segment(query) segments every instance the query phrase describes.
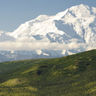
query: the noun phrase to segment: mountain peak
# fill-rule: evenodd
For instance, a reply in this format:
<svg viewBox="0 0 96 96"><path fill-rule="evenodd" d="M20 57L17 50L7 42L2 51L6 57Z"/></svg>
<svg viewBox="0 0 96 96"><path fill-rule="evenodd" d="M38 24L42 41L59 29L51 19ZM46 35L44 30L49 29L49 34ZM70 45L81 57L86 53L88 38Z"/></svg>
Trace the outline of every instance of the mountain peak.
<svg viewBox="0 0 96 96"><path fill-rule="evenodd" d="M69 8L64 11L60 12L53 16L41 15L34 19L24 23L25 24L21 24L14 32L7 33L7 37L9 33L9 37L7 38L11 37L15 39L14 46L16 46L16 48L20 49L20 50L24 48L24 46L26 46L28 47L27 50L29 49L33 50L34 48L35 50L40 49L39 51L36 51L37 53L42 52L43 55L45 53L42 51L46 50L48 51L47 53L45 52L47 54L51 52L52 52L53 49L56 50L61 54L62 52L65 53L67 52L68 55L72 53L72 54L75 53L87 50L90 48L92 48L90 49L96 48L96 43L95 45L96 39L96 8L94 7L90 7L86 5L82 4L74 6L73 6ZM6 36L2 34L2 37ZM6 45L8 44L3 44ZM26 41L26 45L25 43ZM54 53L56 53L55 51ZM8 43L9 45L9 42ZM35 46L32 46L33 45ZM49 51L50 50L52 51ZM66 51L63 51L64 50Z"/></svg>
<svg viewBox="0 0 96 96"><path fill-rule="evenodd" d="M81 4L73 6L71 8L75 7L80 8L89 8L89 6L84 4Z"/></svg>

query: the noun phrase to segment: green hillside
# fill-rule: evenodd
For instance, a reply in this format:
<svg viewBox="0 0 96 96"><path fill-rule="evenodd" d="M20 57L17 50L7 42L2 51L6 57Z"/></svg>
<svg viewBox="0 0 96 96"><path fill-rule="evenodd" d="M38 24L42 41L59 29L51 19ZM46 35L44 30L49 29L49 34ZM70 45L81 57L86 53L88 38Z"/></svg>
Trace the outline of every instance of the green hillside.
<svg viewBox="0 0 96 96"><path fill-rule="evenodd" d="M10 62L0 63L0 96L96 96L96 50L86 52L60 58L50 59L27 60L21 61L16 61Z"/></svg>

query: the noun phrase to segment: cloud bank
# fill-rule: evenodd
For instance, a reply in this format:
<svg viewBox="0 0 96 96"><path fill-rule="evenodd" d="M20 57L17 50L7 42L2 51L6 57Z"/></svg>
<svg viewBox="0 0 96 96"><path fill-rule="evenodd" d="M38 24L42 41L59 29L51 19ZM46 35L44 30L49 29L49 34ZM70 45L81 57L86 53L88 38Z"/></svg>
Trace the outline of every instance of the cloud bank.
<svg viewBox="0 0 96 96"><path fill-rule="evenodd" d="M14 41L16 42L8 41L6 42L0 42L0 50L33 50L44 49L53 50L51 49L57 50L61 50L68 49L66 50L70 49L74 49L81 48L83 45L83 49L85 45L86 48L86 45L82 43L80 44L75 43L65 44L56 43L44 42L22 42Z"/></svg>

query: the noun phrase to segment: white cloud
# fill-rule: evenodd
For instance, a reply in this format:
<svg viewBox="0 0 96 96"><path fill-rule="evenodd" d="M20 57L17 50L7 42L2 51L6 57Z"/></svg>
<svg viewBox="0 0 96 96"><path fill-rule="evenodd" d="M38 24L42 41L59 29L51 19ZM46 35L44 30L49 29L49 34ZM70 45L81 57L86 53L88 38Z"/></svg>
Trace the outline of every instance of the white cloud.
<svg viewBox="0 0 96 96"><path fill-rule="evenodd" d="M32 50L45 49L51 49L58 50L71 49L75 49L79 48L83 46L83 49L85 45L83 44L72 43L68 44L55 43L45 42L35 42L37 41L33 42L17 42L19 41L15 42L10 41L8 42L0 42L0 50Z"/></svg>

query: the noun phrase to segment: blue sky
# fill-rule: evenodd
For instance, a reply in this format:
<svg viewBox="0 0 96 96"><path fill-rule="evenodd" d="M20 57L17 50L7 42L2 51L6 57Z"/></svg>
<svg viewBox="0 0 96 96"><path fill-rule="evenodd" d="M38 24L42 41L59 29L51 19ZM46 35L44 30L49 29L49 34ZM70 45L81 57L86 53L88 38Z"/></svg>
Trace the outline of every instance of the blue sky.
<svg viewBox="0 0 96 96"><path fill-rule="evenodd" d="M0 30L11 31L15 30L19 25L23 23L36 17L41 14L53 15L61 11L64 11L65 9L70 7L74 5L81 4L81 3L84 4L91 6L92 6L96 7L96 0L0 0Z"/></svg>

